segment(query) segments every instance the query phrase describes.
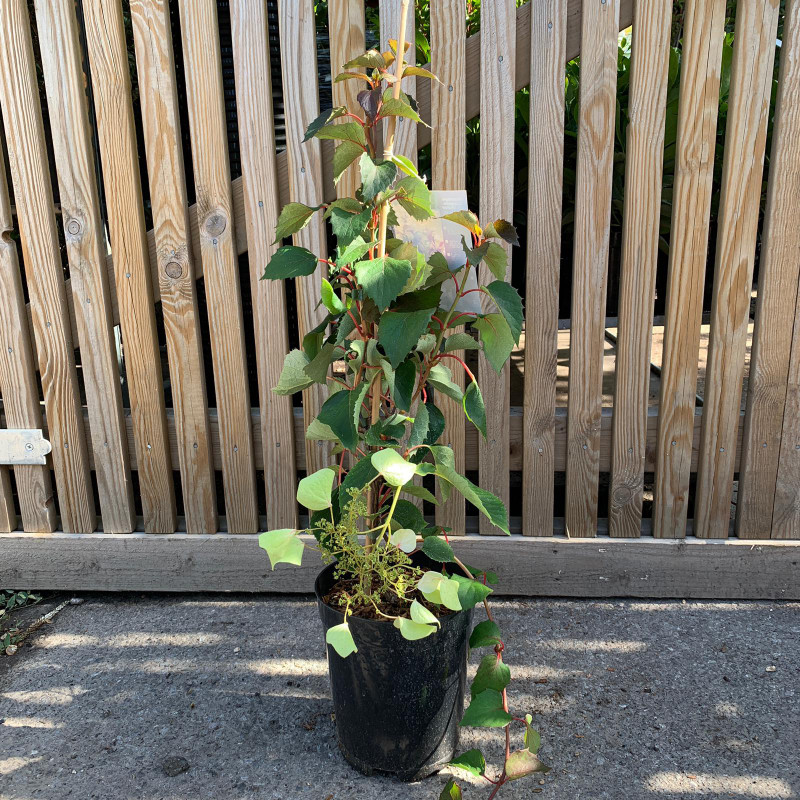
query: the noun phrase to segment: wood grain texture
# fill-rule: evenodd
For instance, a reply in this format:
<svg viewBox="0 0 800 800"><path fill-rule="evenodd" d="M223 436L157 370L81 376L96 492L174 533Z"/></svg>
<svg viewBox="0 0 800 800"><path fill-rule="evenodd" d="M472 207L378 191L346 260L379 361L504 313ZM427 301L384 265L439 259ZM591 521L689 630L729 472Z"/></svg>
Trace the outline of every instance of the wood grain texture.
<svg viewBox="0 0 800 800"><path fill-rule="evenodd" d="M514 166L513 162L515 101L514 86L515 58L515 0L499 0L481 7L481 111L479 216L485 226L497 219L513 220ZM479 482L481 487L495 494L508 507L510 494L508 457L509 435L507 420L510 402L510 369L507 363L499 377L482 353L478 362L478 380L486 407L487 437L479 441ZM489 283L493 278L485 266L479 269L479 285ZM512 248L503 242L508 255L508 261L505 279L510 282L512 266ZM488 535L494 533L496 528L482 516L480 532ZM485 301L483 310L487 311L494 306Z"/></svg>
<svg viewBox="0 0 800 800"><path fill-rule="evenodd" d="M736 531L739 538L766 538L785 535L794 525L796 536L800 531L800 515L792 524L792 497L797 497L800 471L792 474L791 461L798 461L796 446L797 433L800 429L800 417L785 416L790 371L798 356L792 357L792 328L786 321L795 319L800 278L800 229L797 224L800 213L800 2L794 1L787 4L780 60L780 72L772 141L771 163L760 261L753 347L749 375L743 458L738 487ZM786 444L781 443L782 429L786 430ZM779 477L779 466L789 468Z"/></svg>
<svg viewBox="0 0 800 800"><path fill-rule="evenodd" d="M641 533L647 415L648 411L653 314L657 270L662 197L666 100L670 55L671 5L663 0L638 0L633 30L630 87L630 118L626 134L625 191L623 222L614 416L612 480L609 498L610 536L635 537Z"/></svg>
<svg viewBox="0 0 800 800"><path fill-rule="evenodd" d="M281 39L295 43L294 47L281 49L284 97L294 100L285 106L288 167L288 182L291 200L314 207L321 204L324 198L321 147L317 138L301 144L307 125L319 115L314 9L312 0L279 0L279 20ZM300 339L323 320L327 312L318 302L323 272L321 266L313 275L296 279ZM294 244L306 248L321 258L327 258L326 229L320 215L315 215L310 224L294 236ZM327 388L317 384L302 392L306 428L317 415L327 395ZM326 442L306 441L306 462L309 473L324 468L329 462L330 448Z"/></svg>
<svg viewBox="0 0 800 800"><path fill-rule="evenodd" d="M7 184L5 159L0 151L0 389L7 426L11 428L38 429L42 427L41 411L31 342L28 332L24 297L16 246L11 237L13 230L13 220ZM15 466L14 473L24 531L48 532L56 529L55 505L49 466ZM10 530L16 529L17 520L12 497L8 467L0 470L0 525Z"/></svg>
<svg viewBox="0 0 800 800"><path fill-rule="evenodd" d="M282 367L281 355L289 350L285 291L283 281L261 281L264 268L277 248L273 243L279 211L275 171L275 144L266 3L249 0L234 0L231 4L232 39L237 97L237 111L249 263L258 374L261 446L267 503L267 520L270 528L297 527L296 474L292 397L273 394L272 388L277 385Z"/></svg>
<svg viewBox="0 0 800 800"><path fill-rule="evenodd" d="M766 599L796 600L800 598L800 544L776 541L754 544L736 540L713 542L690 538L681 542L644 538L633 542L605 537L570 541L563 536L536 538L470 536L459 537L454 543L455 554L468 563L480 564L499 573L496 594L535 596ZM38 588L80 591L230 591L310 593L322 563L309 551L301 568L282 564L270 571L266 554L259 549L256 536L189 536L178 534L157 537L135 534L124 536L35 535L14 533L0 536L4 562L2 576L8 583Z"/></svg>
<svg viewBox="0 0 800 800"><path fill-rule="evenodd" d="M684 43L681 73L666 305L666 321L661 383L659 434L653 519L653 533L655 537L678 538L684 536L687 522L693 434L695 418L695 398L704 280L707 258L722 49L725 17L725 0L691 0L686 4L684 24Z"/></svg>
<svg viewBox="0 0 800 800"><path fill-rule="evenodd" d="M184 508L188 531L192 533L214 533L218 529L214 477L211 462L206 394L193 263L177 100L177 93L167 0L131 0L130 8L133 28L153 219L156 272L164 319L175 418L179 445L177 462L180 466Z"/></svg>
<svg viewBox="0 0 800 800"><path fill-rule="evenodd" d="M194 177L200 227L200 250L206 291L214 380L222 443L225 505L229 533L251 533L259 529L253 451L249 422L250 406L239 269L233 230L234 226L219 38L216 0L180 0L181 26Z"/></svg>
<svg viewBox="0 0 800 800"><path fill-rule="evenodd" d="M138 147L131 98L131 84L121 3L102 0L86 0L83 5L86 41L90 63L98 143L102 165L111 249L118 266L114 276L137 458L140 493L146 532L168 533L175 531L176 513L171 460L167 435L161 362L153 303L152 283L140 180Z"/></svg>
<svg viewBox="0 0 800 800"><path fill-rule="evenodd" d="M86 93L75 6L70 0L36 0L35 5L45 87L50 115L50 127L57 174L67 256L69 263L73 304L75 309L83 379L89 413L91 444L94 454L103 530L112 533L125 533L134 530L135 515L126 441L123 432L120 372L117 357L110 306L110 295L104 263L104 225L100 215Z"/></svg>
<svg viewBox="0 0 800 800"><path fill-rule="evenodd" d="M37 353L51 440L62 530L91 533L96 525L94 502L88 467L88 455L71 339L61 260L53 208L53 196L31 39L28 11L25 0L9 0L0 5L0 94L23 257L26 273Z"/></svg>
<svg viewBox="0 0 800 800"><path fill-rule="evenodd" d="M528 213L525 342L524 435L526 443L523 462L523 534L530 536L550 536L554 507L554 461L558 309L562 221L563 158L564 154L565 56L567 25L567 0L548 0L532 6L531 22L530 71L531 79L528 181Z"/></svg>
<svg viewBox="0 0 800 800"><path fill-rule="evenodd" d="M433 190L460 190L465 188L466 168L466 139L464 123L465 77L465 26L466 12L464 0L446 0L431 5L430 16L432 71L441 81L432 83L431 102L432 141L431 145L432 185ZM442 440L443 444L453 449L455 470L462 475L465 469L465 419L461 404L443 395L436 400L445 418L446 425ZM436 524L452 529L454 535L463 534L465 527L465 503L460 493L452 492L449 499L436 507ZM464 389L464 372L456 368L453 372L454 382ZM454 332L464 331L460 325Z"/></svg>
<svg viewBox="0 0 800 800"><path fill-rule="evenodd" d="M780 0L768 0L759 4L738 5L731 75L731 86L726 129L711 316L711 332L704 401L703 437L694 513L694 531L698 537L720 538L727 535L731 512L731 499L734 470L735 421L740 411L742 384L762 181Z"/></svg>
<svg viewBox="0 0 800 800"><path fill-rule="evenodd" d="M394 153L408 158L416 165L418 161L418 130L424 127L408 119L398 118L394 141ZM380 37L381 51L389 51L389 39L397 39L400 22L401 0L379 0ZM411 44L405 55L405 60L410 64L416 63L414 2L410 2L407 19L406 42ZM401 90L416 99L417 91L422 84L428 84L428 80L418 80L413 76L402 79Z"/></svg>
<svg viewBox="0 0 800 800"><path fill-rule="evenodd" d="M574 260L572 295L569 397L569 441L566 483L566 519L569 536L593 536L596 530L599 476L598 444L601 412L601 384L613 161L620 0L586 4L583 11L579 133L576 182Z"/></svg>
<svg viewBox="0 0 800 800"><path fill-rule="evenodd" d="M466 78L464 82L465 121L472 119L480 113L480 33L467 38L465 50ZM236 178L232 182L236 248L240 254L247 251L247 239L242 178ZM565 62L580 54L580 18L581 0L568 0L566 53ZM333 184L331 161L335 143L326 141L321 144L323 180L323 195L325 203L337 198L336 188ZM517 25L516 29L517 51L523 53L530 52L530 2L516 10ZM292 200L289 184L287 152L283 151L276 155L277 179L280 206ZM426 122L431 120L431 95L428 81L420 81L417 88L417 99L421 116ZM148 234L155 301L160 301L158 254L154 232L150 230ZM528 85L530 77L530 60L521 57L516 64L515 91ZM189 223L191 246L195 252L199 251L199 229L196 204L189 207ZM620 28L626 28L631 24L633 16L633 0L620 0ZM431 130L424 126L418 126L418 148L431 143ZM105 260L111 276L109 280L113 283L113 254ZM115 323L119 320L116 298L112 295L112 307ZM195 264L195 278L202 276L202 263ZM75 333L74 313L70 305L72 329Z"/></svg>
<svg viewBox="0 0 800 800"><path fill-rule="evenodd" d="M341 72L343 64L365 52L365 17L364 0L328 0L328 26L330 34L330 59L332 80ZM348 80L332 84L333 107L343 106L363 119L364 111L358 102L357 95L365 86L363 81ZM345 170L336 187L337 197L352 197L361 184L357 160Z"/></svg>
<svg viewBox="0 0 800 800"><path fill-rule="evenodd" d="M509 466L511 470L522 470L525 445L523 429L523 408L512 406L508 421L511 443L509 451ZM555 416L554 471L565 471L567 462L567 414L565 409L558 409ZM612 412L610 408L606 408L601 419L600 434L600 471L611 471ZM652 408L647 421L647 444L645 466L645 471L654 471L655 464L658 415ZM306 470L302 409L296 407L293 411L295 434L295 457L298 470ZM478 466L478 432L470 425L466 432L464 451L465 466L466 470L476 470ZM222 467L216 409L209 409L212 462L218 470ZM256 469L263 468L262 456L260 411L254 408L251 418L256 455ZM700 436L702 416L698 413L695 419L690 467L695 471L699 458ZM174 414L168 408L167 423L173 457L177 460L178 445L176 436ZM744 417L743 413L739 421L737 441L737 468L739 463ZM128 423L128 436L131 443L133 437L132 426ZM134 460L131 467L137 467Z"/></svg>

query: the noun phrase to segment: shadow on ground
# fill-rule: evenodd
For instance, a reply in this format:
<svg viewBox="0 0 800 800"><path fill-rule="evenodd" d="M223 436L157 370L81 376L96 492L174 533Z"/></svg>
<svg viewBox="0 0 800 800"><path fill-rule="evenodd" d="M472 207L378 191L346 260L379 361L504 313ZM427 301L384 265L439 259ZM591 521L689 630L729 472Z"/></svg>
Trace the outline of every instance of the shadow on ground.
<svg viewBox="0 0 800 800"><path fill-rule="evenodd" d="M436 800L446 778L443 774L409 786L358 775L343 762L336 748L319 622L314 603L303 599L227 596L88 596L85 604L68 608L0 670L0 798L7 800L52 799L225 800ZM513 680L512 711L531 712L542 734L542 758L554 767L550 775L506 785L499 798L507 800L540 796L558 800L672 800L711 797L774 800L800 797L800 604L543 600L497 600L495 613L506 634ZM466 729L462 748L480 746L494 763L502 748L500 732ZM489 794L475 779L462 775L466 800Z"/></svg>

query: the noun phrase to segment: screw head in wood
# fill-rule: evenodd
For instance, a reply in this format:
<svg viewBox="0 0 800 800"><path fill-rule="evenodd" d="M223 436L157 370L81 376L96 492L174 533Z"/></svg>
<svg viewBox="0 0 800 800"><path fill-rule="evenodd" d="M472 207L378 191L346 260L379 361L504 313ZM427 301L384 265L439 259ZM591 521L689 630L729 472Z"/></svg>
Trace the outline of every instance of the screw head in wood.
<svg viewBox="0 0 800 800"><path fill-rule="evenodd" d="M66 228L68 233L73 236L77 236L81 233L82 227L81 223L76 219L71 219L67 224Z"/></svg>
<svg viewBox="0 0 800 800"><path fill-rule="evenodd" d="M181 277L183 272L182 264L174 261L166 264L165 270L167 276L173 279L177 279Z"/></svg>

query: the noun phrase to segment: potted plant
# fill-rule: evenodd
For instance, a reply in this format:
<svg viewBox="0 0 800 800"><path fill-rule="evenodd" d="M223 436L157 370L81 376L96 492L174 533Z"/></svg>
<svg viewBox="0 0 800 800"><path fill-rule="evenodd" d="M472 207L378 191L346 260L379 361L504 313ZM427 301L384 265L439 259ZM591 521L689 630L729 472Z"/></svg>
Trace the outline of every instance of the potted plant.
<svg viewBox="0 0 800 800"><path fill-rule="evenodd" d="M452 450L438 443L445 420L435 401L440 394L459 401L468 419L485 435L486 415L479 385L462 357L465 350L480 349L499 373L520 336L523 314L520 295L504 281L507 253L499 242L517 243L514 227L501 219L483 227L471 211L458 211L445 218L463 227L464 265L452 270L440 252L426 258L411 244L392 237L398 206L417 221L432 217L429 189L409 160L392 153L398 117L421 123L414 101L400 90L403 75L436 79L428 70L406 63L404 37L408 0L403 0L399 36L386 54L372 50L346 64L337 79L364 82L358 97L364 115L351 114L343 107L327 110L311 123L304 138L335 139L334 179L357 160L362 182L357 194L314 208L291 202L280 212L275 241L297 233L318 212L329 220L337 241L336 257L326 261L300 246L281 246L267 265L264 279L281 280L310 275L325 265L320 301L329 313L323 323L303 337L302 348L288 353L276 392L289 395L321 382L331 393L306 431L309 438L332 441L335 463L300 480L296 498L309 512L307 528L267 531L258 539L274 566L281 562L299 565L306 547L318 551L326 565L314 586L325 631L338 741L345 758L363 773L388 773L406 781L423 777L450 763L483 777L492 785L491 798L506 781L547 770L537 757L539 738L528 717L515 719L524 728L524 747L511 752L506 688L511 675L503 660L504 642L486 600L497 577L458 559L444 529L428 524L413 498L436 502L436 495L413 479L427 475L445 499L453 490L461 493L502 532L508 534L507 513L500 500L455 471ZM459 725L505 728L506 760L497 779L487 775L483 755L476 749L455 757ZM488 648L471 687L471 701L462 718L468 648ZM463 296L476 291L486 299L486 312L460 311ZM463 392L452 379L451 366L465 371L469 383ZM473 607L482 603L489 617L472 629ZM451 779L440 797L461 798L461 790ZM379 125L386 124L382 158L376 153ZM442 302L444 283L453 282L452 299ZM478 272L477 288L467 289L469 275Z"/></svg>

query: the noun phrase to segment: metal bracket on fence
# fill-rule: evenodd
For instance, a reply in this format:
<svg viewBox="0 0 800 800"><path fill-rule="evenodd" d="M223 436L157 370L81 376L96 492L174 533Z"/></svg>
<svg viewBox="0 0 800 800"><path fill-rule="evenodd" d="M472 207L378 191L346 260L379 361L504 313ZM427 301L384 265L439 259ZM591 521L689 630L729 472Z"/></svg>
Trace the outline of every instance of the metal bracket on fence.
<svg viewBox="0 0 800 800"><path fill-rule="evenodd" d="M52 449L50 441L44 438L42 429L0 429L0 465L46 465L46 456Z"/></svg>

